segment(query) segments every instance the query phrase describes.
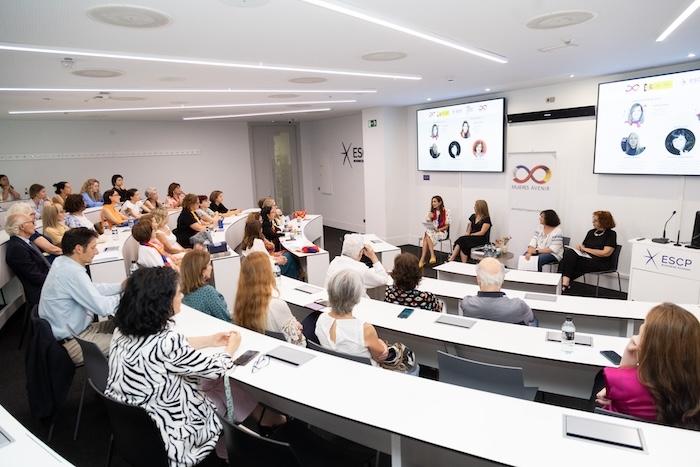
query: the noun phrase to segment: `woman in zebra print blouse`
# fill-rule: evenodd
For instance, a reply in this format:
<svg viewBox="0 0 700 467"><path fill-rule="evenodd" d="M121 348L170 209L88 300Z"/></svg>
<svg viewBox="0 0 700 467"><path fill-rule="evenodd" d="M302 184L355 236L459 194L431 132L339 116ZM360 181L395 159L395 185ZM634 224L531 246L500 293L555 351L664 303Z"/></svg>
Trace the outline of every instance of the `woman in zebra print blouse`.
<svg viewBox="0 0 700 467"><path fill-rule="evenodd" d="M232 356L240 344L240 335L234 331L199 337L186 337L172 330L170 318L180 311L181 295L178 284L178 274L171 268L145 268L135 271L129 278L115 316L116 329L110 346L109 373L106 395L124 403L144 408L155 422L163 439L171 467L192 466L202 461L212 452L223 429L215 413L215 406L198 388L199 379L218 379L233 366ZM224 347L226 351L209 356L197 350L206 347Z"/></svg>

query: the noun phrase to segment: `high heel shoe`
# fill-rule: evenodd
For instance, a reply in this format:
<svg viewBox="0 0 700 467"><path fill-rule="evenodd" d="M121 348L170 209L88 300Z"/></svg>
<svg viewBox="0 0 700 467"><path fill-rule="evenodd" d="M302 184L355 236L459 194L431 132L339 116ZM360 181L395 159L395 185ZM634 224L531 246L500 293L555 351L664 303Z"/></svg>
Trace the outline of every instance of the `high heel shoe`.
<svg viewBox="0 0 700 467"><path fill-rule="evenodd" d="M423 268L425 264L424 260L421 258L419 262L419 268Z"/></svg>
<svg viewBox="0 0 700 467"><path fill-rule="evenodd" d="M429 264L431 265L435 265L437 262L435 255L434 257L433 255L430 259Z"/></svg>

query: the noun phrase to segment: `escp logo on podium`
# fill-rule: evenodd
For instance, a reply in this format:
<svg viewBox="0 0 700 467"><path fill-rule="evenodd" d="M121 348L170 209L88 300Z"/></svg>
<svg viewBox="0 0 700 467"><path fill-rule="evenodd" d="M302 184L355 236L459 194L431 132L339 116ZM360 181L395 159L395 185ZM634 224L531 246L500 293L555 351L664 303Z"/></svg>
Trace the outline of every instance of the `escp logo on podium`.
<svg viewBox="0 0 700 467"><path fill-rule="evenodd" d="M693 260L687 257L661 254L659 252L653 253L648 249L646 249L646 255L643 255L644 264L648 266L651 264L657 269L666 268L688 271L692 271Z"/></svg>

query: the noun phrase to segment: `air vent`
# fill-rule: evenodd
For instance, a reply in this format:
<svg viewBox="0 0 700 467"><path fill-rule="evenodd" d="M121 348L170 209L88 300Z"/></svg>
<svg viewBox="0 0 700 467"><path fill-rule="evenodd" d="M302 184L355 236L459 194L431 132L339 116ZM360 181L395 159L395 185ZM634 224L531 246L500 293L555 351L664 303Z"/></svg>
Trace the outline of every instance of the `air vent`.
<svg viewBox="0 0 700 467"><path fill-rule="evenodd" d="M171 19L165 14L153 9L137 6L107 5L90 8L87 12L88 17L98 22L116 26L145 29L143 28L154 28L164 26L170 23Z"/></svg>
<svg viewBox="0 0 700 467"><path fill-rule="evenodd" d="M594 18L596 16L593 12L578 10L557 12L544 15L531 19L526 25L529 29L545 30L556 29L584 23Z"/></svg>

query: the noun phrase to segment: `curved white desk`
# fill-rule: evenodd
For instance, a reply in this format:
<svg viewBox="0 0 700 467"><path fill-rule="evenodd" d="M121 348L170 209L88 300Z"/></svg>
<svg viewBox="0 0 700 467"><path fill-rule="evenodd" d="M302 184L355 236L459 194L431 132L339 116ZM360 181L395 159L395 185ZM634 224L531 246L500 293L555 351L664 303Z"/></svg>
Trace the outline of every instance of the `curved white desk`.
<svg viewBox="0 0 700 467"><path fill-rule="evenodd" d="M532 292L556 294L560 292L561 274L557 273L536 272L530 271L523 271L515 269L506 269L504 287L511 290L520 290ZM437 278L440 279L473 284L476 284L476 265L467 263L453 261L439 265L434 268L437 272Z"/></svg>
<svg viewBox="0 0 700 467"><path fill-rule="evenodd" d="M401 252L400 248L389 243L374 234L363 234L364 242L372 247L386 271L391 272L393 269L395 259Z"/></svg>
<svg viewBox="0 0 700 467"><path fill-rule="evenodd" d="M300 351L316 356L304 365L297 367L272 359L267 366L252 373L252 364L232 370L230 376L250 391L264 404L324 429L392 455L392 466L432 465L437 466L508 464L529 467L560 467L564 458L568 467L615 465L653 466L670 465L676 467L697 466L697 457L692 447L700 440L700 433L572 410L469 389L421 378L412 377L296 347ZM563 415L572 415L623 426L637 427L641 430L646 450L640 451L563 436ZM236 356L249 349L266 352L280 345L289 345L269 337L240 328L183 306L182 312L175 316L176 329L188 336L203 335L234 328L242 334L242 341Z"/></svg>
<svg viewBox="0 0 700 467"><path fill-rule="evenodd" d="M307 280L312 285L323 286L329 263L329 253L322 248L323 242L323 220L321 215L307 215L302 221L296 220L290 221L290 224L299 226L301 231L301 235L292 240L289 234L280 239L282 246L298 258L303 268L306 272ZM320 246L319 252L315 253L305 253L300 250L305 246L310 246L312 245Z"/></svg>

